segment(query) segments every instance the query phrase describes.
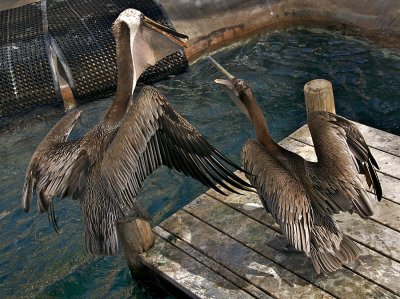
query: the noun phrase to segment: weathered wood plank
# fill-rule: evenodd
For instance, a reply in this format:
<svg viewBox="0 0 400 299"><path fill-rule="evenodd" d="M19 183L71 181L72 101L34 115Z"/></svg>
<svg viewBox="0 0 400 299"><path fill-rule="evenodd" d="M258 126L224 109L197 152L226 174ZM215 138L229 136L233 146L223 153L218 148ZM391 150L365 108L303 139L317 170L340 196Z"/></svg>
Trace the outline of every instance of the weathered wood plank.
<svg viewBox="0 0 400 299"><path fill-rule="evenodd" d="M396 230L400 232L400 205L387 200L383 199L379 203L376 199L372 199L372 203L374 211L374 214L371 218ZM299 141L289 138L288 138L279 143L285 148L300 155L304 158L310 161L316 161L317 159L313 147ZM385 175L379 173L379 178L382 184L383 194L384 197L387 198L393 193L393 189L400 188L400 181ZM390 178L390 185L389 183L387 179ZM399 198L399 193L395 195ZM368 187L365 183L365 187L368 188ZM400 168L400 162L398 167Z"/></svg>
<svg viewBox="0 0 400 299"><path fill-rule="evenodd" d="M268 243L277 235L276 231L258 221L251 219L246 215L221 202L206 195L202 195L183 209L213 226L219 230L287 269L300 276L306 280L335 296L343 298L348 296L349 292L353 293L355 298L377 297L388 298L395 297L394 294L377 285L348 269L343 269L325 276L318 276L313 268L311 261L303 254L292 253L288 254L280 252L270 247ZM356 272L375 281L395 293L400 294L400 287L397 283L400 276L400 264L379 255L360 245L364 252L360 260L349 266ZM233 200L228 203L234 205L239 210L254 215L260 220L266 220L262 216L266 214L260 202L252 205L255 195L240 196L231 194L228 198ZM267 220L272 225L272 218ZM279 228L273 224L273 228Z"/></svg>
<svg viewBox="0 0 400 299"><path fill-rule="evenodd" d="M165 221L160 224L162 228L175 235L202 252L225 267L241 276L245 280L250 281L259 288L277 298L298 298L303 297L306 293L308 298L332 298L329 294L316 287L273 262L215 229L184 211L180 210Z"/></svg>
<svg viewBox="0 0 400 299"><path fill-rule="evenodd" d="M160 237L156 235L154 247L149 251L140 255L141 260L143 264L177 287L188 295L194 298L254 298L233 284L209 269L170 243L165 241Z"/></svg>
<svg viewBox="0 0 400 299"><path fill-rule="evenodd" d="M400 234L397 232L383 225L359 218L346 213L343 213L335 217L342 232L348 235L353 239L377 252L385 255L398 262L400 262Z"/></svg>
<svg viewBox="0 0 400 299"><path fill-rule="evenodd" d="M392 140L387 140L386 144L385 151L379 150L380 149L371 148L371 152L377 161L380 168L380 172L393 176L400 179L400 157L391 153L392 152L397 152L397 150L400 146L400 138L397 136L392 134ZM309 145L313 145L310 133L307 124L288 136L294 139L305 143ZM370 141L380 138L378 133L374 135L370 135L364 136L368 145Z"/></svg>
<svg viewBox="0 0 400 299"><path fill-rule="evenodd" d="M392 154L400 157L400 137L396 135L380 130L358 123L355 123L358 127L360 131L363 135L365 139L370 146Z"/></svg>
<svg viewBox="0 0 400 299"><path fill-rule="evenodd" d="M381 202L375 201L372 202L374 213L371 219L395 230L400 233L400 207L399 205L388 200L382 199Z"/></svg>
<svg viewBox="0 0 400 299"><path fill-rule="evenodd" d="M369 146L400 157L400 137L396 135L377 129L358 123L354 122L357 126L361 133L363 134L364 138ZM309 144L312 144L312 140L309 132L307 124L294 132L288 136L298 140L303 140L305 137L304 141Z"/></svg>
<svg viewBox="0 0 400 299"><path fill-rule="evenodd" d="M236 285L241 289L245 291L256 298L271 299L269 298L273 298L249 282L246 281L239 276L204 255L197 250L181 240L175 237L168 232L158 226L154 228L154 232L165 240L171 243L210 269Z"/></svg>
<svg viewBox="0 0 400 299"><path fill-rule="evenodd" d="M380 254L363 246L359 245L362 249L364 254L361 255L356 262L349 265L348 268L355 272L360 274L374 282L392 291L398 296L400 296L400 287L399 283L400 277L400 263L391 259L387 258ZM386 298L386 296L376 296L378 297L372 296L374 298Z"/></svg>
<svg viewBox="0 0 400 299"><path fill-rule="evenodd" d="M400 204L400 180L384 174L379 172L378 176L381 183L382 189L384 193L384 197L398 204Z"/></svg>

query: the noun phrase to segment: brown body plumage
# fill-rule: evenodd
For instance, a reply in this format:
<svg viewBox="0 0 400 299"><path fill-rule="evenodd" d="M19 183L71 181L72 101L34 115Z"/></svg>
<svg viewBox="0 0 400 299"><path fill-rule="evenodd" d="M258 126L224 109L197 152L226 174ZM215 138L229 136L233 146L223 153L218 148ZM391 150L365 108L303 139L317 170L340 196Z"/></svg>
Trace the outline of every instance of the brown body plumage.
<svg viewBox="0 0 400 299"><path fill-rule="evenodd" d="M242 152L243 168L252 175L247 176L251 183L256 188L263 206L279 225L282 233L289 245L311 257L314 267L318 273L325 273L334 271L357 258L361 252L357 245L348 237L340 232L332 214L342 212L354 212L366 219L373 214L369 197L363 186L362 179L375 189L379 201L382 195L381 187L374 168L378 166L362 136L357 127L348 120L335 114L322 111L312 112L308 118L308 124L314 144L318 162L310 162L282 147L273 140L269 132L265 118L254 98L252 91L245 80L237 79L230 75L230 80L215 80L225 88L239 107L249 118L256 132L257 140L250 140L245 143Z"/></svg>
<svg viewBox="0 0 400 299"><path fill-rule="evenodd" d="M120 15L113 27L113 31L117 46L118 84L117 92L112 104L101 121L83 137L76 140L66 141L81 114L78 110L68 113L56 124L34 152L27 170L22 198L22 206L25 211L29 211L33 190L37 191L39 212L49 211L50 219L56 227L53 198L69 196L80 201L81 210L86 230L85 236L86 248L89 253L100 255L114 254L118 248L118 240L116 230L117 221L134 217L146 218L146 214L137 203L136 198L144 179L160 166L165 165L184 173L221 192L216 186L217 182L229 188L222 180L226 180L234 186L245 189L247 184L228 169L227 165L239 168L222 155L204 139L198 131L174 111L160 92L151 87L144 87L136 98L132 97L138 77L149 65L153 65L165 56L178 50L176 36L183 36L146 19L139 11L127 10Z"/></svg>

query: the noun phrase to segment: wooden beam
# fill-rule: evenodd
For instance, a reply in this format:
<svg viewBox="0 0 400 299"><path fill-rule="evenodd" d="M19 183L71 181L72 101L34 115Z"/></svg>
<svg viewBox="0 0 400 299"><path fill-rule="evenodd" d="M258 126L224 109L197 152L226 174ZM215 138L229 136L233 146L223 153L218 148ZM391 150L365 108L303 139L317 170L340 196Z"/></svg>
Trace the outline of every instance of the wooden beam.
<svg viewBox="0 0 400 299"><path fill-rule="evenodd" d="M330 112L335 113L335 106L333 92L332 84L328 81L323 79L315 79L305 84L304 91L307 113L308 116L311 112L321 110Z"/></svg>
<svg viewBox="0 0 400 299"><path fill-rule="evenodd" d="M117 225L118 237L122 244L127 262L129 268L133 277L138 278L146 276L146 270L140 260L138 256L142 253L150 249L154 243L154 238L151 227L148 221L140 218L132 220L131 219L123 221L118 222Z"/></svg>
<svg viewBox="0 0 400 299"><path fill-rule="evenodd" d="M308 297L319 298L333 298L330 294L313 285L274 262L257 253L253 250L214 228L183 210L180 210L165 221L160 224L162 228L194 247L199 249L210 258L254 285L258 288L274 297L281 298L303 298L305 293Z"/></svg>
<svg viewBox="0 0 400 299"><path fill-rule="evenodd" d="M192 298L219 298L250 299L255 297L242 290L237 286L216 273L178 248L175 244L178 240L173 236L169 236L168 241L157 235L155 239L154 249L140 255L142 262L154 272L171 283L188 296ZM259 297L267 299L271 297L267 295ZM159 229L156 231L160 232L163 231Z"/></svg>
<svg viewBox="0 0 400 299"><path fill-rule="evenodd" d="M396 282L399 276L398 272L392 270L399 264L361 245L364 254L360 258L361 260L354 263L345 268L327 275L318 275L315 271L310 260L304 253L285 253L276 250L268 244L277 234L278 225L274 224L270 215L266 213L260 201L254 194L248 193L244 195L231 194L227 197L221 196L213 192L218 198L213 198L203 195L188 205L184 209L220 231L288 270L336 297L343 298L348 297L348 290L352 290L356 298L370 298L375 294L379 297L388 298L393 297L391 292L400 293L400 288ZM391 288L390 293L375 283L380 283L386 288ZM379 273L388 273L383 276ZM369 264L364 262L370 260ZM374 264L374 269L370 266ZM372 277L374 282L371 282Z"/></svg>

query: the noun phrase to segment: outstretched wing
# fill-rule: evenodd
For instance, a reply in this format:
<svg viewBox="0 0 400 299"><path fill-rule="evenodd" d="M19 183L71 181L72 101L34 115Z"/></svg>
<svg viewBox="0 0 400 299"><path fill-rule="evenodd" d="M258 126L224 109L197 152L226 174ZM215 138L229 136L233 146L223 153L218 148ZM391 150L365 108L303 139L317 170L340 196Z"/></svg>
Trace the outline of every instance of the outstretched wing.
<svg viewBox="0 0 400 299"><path fill-rule="evenodd" d="M244 169L252 175L246 175L254 187L255 187L266 210L272 215L290 244L300 251L310 253L310 235L312 228L312 217L311 204L303 187L286 169L286 168L264 149L264 147L255 140L248 140L244 146L242 152L242 157Z"/></svg>
<svg viewBox="0 0 400 299"><path fill-rule="evenodd" d="M194 178L207 186L215 189L219 192L223 192L216 187L217 183L229 190L234 191L231 186L248 190L249 185L229 170L228 165L234 168L240 168L232 163L207 142L195 128L171 108L166 99L154 88L146 86L141 91L122 123L112 143L105 154L101 167L103 176L122 211L126 212L134 208L134 200L146 177L161 165L165 165Z"/></svg>
<svg viewBox="0 0 400 299"><path fill-rule="evenodd" d="M71 195L83 186L73 186L79 184L79 180L74 180L74 184L71 184L70 176L74 171L74 178L77 174L77 169L87 170L87 167L77 167L76 161L78 157L83 156L79 152L80 140L70 141L66 141L70 133L74 127L81 114L81 111L75 110L65 115L51 130L39 145L33 154L26 172L22 196L21 205L25 212L29 211L32 198L32 192L36 189L38 197L38 210L42 213L48 210L50 204L53 197ZM86 161L79 158L78 161Z"/></svg>
<svg viewBox="0 0 400 299"><path fill-rule="evenodd" d="M310 114L308 119L308 123L319 164L315 164L316 168L310 171L310 177L316 192L313 197L313 202L319 210L329 214L336 213L340 211L356 211L361 217L367 217L373 214L370 201L361 181L363 175L369 186L373 185L378 201L382 196L382 189L375 168L378 168L378 164L372 155L363 137L355 125L348 120L338 115L322 111L317 111ZM319 171L319 175L315 174Z"/></svg>

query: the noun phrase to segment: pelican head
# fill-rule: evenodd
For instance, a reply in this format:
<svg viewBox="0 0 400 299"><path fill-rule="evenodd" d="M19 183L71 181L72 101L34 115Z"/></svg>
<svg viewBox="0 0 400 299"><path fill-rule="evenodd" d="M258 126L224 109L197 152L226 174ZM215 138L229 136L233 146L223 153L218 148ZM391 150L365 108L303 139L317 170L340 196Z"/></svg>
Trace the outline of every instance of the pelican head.
<svg viewBox="0 0 400 299"><path fill-rule="evenodd" d="M153 66L160 60L166 56L186 47L186 42L187 36L162 25L148 18L138 10L132 9L127 9L121 13L114 23L112 30L116 41L117 51L117 57L118 69L125 69L121 66L128 63L132 64L133 78L131 90L133 94L137 81L140 76L149 66Z"/></svg>
<svg viewBox="0 0 400 299"><path fill-rule="evenodd" d="M220 85L228 94L239 109L248 117L249 117L248 107L254 99L253 95L252 90L246 81L242 79L237 79L224 68L209 55L209 58L217 69L223 73L229 80L223 79L215 79L214 82Z"/></svg>

